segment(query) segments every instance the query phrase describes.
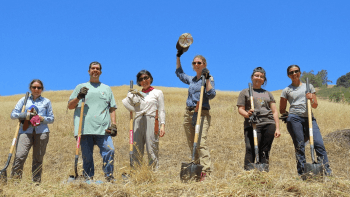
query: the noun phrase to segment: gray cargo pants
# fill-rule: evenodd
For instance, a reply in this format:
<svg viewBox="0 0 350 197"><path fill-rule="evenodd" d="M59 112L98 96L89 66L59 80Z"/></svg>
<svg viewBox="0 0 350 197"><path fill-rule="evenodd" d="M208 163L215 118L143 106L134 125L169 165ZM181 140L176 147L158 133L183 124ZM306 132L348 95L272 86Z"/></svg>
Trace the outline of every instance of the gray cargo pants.
<svg viewBox="0 0 350 197"><path fill-rule="evenodd" d="M134 120L134 131L133 140L134 146L133 157L134 161L140 165L142 162L143 157L144 153L144 147L146 144L146 148L148 156L148 164L155 170L159 169L159 164L158 160L159 160L158 154L159 150L159 134L156 135L154 131L155 122L155 118L150 116L143 115L138 117Z"/></svg>
<svg viewBox="0 0 350 197"><path fill-rule="evenodd" d="M45 154L47 145L49 140L49 133L44 133L40 134L20 134L18 138L18 140L15 157L12 169L11 176L11 177L16 178L22 178L23 168L25 162L27 158L29 152L32 146L33 146L33 150L32 173L32 180L36 182L40 182L41 180L42 168L43 158Z"/></svg>

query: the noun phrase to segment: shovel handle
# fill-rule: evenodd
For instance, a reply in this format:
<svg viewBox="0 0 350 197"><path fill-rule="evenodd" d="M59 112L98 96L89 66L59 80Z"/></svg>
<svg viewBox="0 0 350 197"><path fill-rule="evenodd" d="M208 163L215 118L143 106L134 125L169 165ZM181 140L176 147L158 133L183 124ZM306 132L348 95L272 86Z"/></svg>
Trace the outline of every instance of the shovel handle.
<svg viewBox="0 0 350 197"><path fill-rule="evenodd" d="M312 111L311 102L308 98L307 100L308 117L309 132L310 148L311 155L312 159L312 162L315 163L314 146L313 132L312 117ZM310 87L309 84L309 80L310 79L306 78L306 91L307 93L311 93Z"/></svg>
<svg viewBox="0 0 350 197"><path fill-rule="evenodd" d="M254 109L254 101L253 97L252 84L250 83L248 83L249 89L249 95L250 99L251 109L255 110Z"/></svg>
<svg viewBox="0 0 350 197"><path fill-rule="evenodd" d="M16 130L12 143L9 153L12 154L18 137L20 125L20 120L17 125ZM24 102L22 108L21 112L23 113L25 110L25 106L26 108L27 101L29 97L29 92L27 92L25 96Z"/></svg>
<svg viewBox="0 0 350 197"><path fill-rule="evenodd" d="M203 97L205 81L205 78L202 74L202 82L201 86L200 99L198 112L196 124L195 129L195 136L194 143L197 143L198 142L198 138L200 129L201 117L202 107L203 101Z"/></svg>
<svg viewBox="0 0 350 197"><path fill-rule="evenodd" d="M81 139L82 127L84 116L84 112L85 100L85 96L82 100L81 107L80 115L79 124L78 133L77 140L76 151L76 155L80 154L79 153L80 141Z"/></svg>
<svg viewBox="0 0 350 197"><path fill-rule="evenodd" d="M133 166L133 158L132 160L133 152L133 113L134 112L130 111L130 118L129 123L130 127L129 134L129 149L130 161L130 165ZM133 80L131 80L130 83L130 90L133 89Z"/></svg>
<svg viewBox="0 0 350 197"><path fill-rule="evenodd" d="M201 116L203 100L204 89L205 81L205 77L203 74L201 77L202 79L201 90L200 94L199 109L198 111L196 124L195 129L195 134L193 148L192 156L192 160L193 162L195 158L195 154L197 147L197 146L200 130Z"/></svg>

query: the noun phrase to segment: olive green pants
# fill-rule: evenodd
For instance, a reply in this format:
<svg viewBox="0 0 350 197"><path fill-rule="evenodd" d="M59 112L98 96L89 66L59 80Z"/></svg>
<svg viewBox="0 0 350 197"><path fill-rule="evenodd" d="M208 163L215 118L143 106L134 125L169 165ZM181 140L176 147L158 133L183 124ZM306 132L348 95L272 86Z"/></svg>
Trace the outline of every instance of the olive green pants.
<svg viewBox="0 0 350 197"><path fill-rule="evenodd" d="M210 154L209 149L207 145L207 136L209 129L211 120L211 116L210 115L209 110L202 110L200 127L201 131L198 141L199 146L197 148L195 154L195 163L199 164L204 166L203 169L204 172L209 173L211 172L210 168L211 164ZM184 115L184 127L187 138L188 145L191 151L191 155L193 152L193 146L195 134L195 128L192 124L192 119L194 112L195 111L189 111L187 109Z"/></svg>

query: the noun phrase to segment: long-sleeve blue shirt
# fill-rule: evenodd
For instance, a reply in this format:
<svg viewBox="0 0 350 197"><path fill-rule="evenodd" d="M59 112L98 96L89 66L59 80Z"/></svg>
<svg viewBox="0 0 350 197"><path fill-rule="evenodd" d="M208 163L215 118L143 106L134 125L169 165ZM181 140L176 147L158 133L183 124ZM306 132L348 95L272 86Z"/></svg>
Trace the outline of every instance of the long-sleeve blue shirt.
<svg viewBox="0 0 350 197"><path fill-rule="evenodd" d="M183 83L188 84L189 84L188 95L188 97L186 103L187 107L195 107L197 103L200 99L200 94L202 81L201 77L199 80L196 76L190 76L184 73L182 67L178 67L175 72L177 76ZM209 100L214 98L216 96L215 85L213 77L211 77L210 80L212 87L208 92L204 89L203 99L203 103L202 107L209 109L210 109Z"/></svg>
<svg viewBox="0 0 350 197"><path fill-rule="evenodd" d="M26 104L25 111L31 106L34 105L38 108L39 112L37 113L44 118L44 121L40 121L40 125L33 127L30 123L28 129L25 131L23 131L23 124L21 124L19 131L20 134L24 133L28 134L32 134L33 132L34 127L35 129L36 134L46 133L50 131L47 124L55 122L54 121L54 117L52 109L51 101L49 99L42 97L41 96L34 101L32 94L28 99ZM18 102L13 110L11 114L11 119L18 119L18 116L21 112L24 102L25 97L22 97Z"/></svg>

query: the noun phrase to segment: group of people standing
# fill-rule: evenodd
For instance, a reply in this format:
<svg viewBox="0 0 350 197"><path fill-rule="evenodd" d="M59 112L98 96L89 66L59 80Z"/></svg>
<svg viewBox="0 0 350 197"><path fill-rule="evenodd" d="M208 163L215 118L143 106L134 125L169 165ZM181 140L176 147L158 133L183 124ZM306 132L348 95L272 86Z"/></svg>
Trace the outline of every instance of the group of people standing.
<svg viewBox="0 0 350 197"><path fill-rule="evenodd" d="M83 176L90 181L94 176L94 170L93 149L94 145L98 145L103 161L102 169L105 175L106 181L114 181L114 147L112 137L117 136L116 115L115 111L117 107L111 88L99 81L102 73L102 65L98 62L92 62L89 66L90 81L77 85L68 101L68 109L74 109L74 135L78 136L79 120L83 119L81 130L81 147L83 162ZM165 136L165 119L164 96L162 91L152 87L153 78L150 72L142 69L136 76L137 84L142 87L142 91L130 90L122 101L127 110L135 112L133 136L133 143L136 150L132 156L137 165L141 165L145 146L148 156L148 164L152 169L157 170L159 166L159 137ZM32 177L34 182L41 182L43 159L49 139L49 129L47 125L54 122L54 117L50 100L41 96L44 86L41 80L36 79L31 82L29 87L31 94L25 107L26 111L21 113L25 98L20 99L11 114L11 119L30 120L35 116L39 119L36 124L24 129L22 123L20 128L17 149L11 174L12 178L21 178L24 164L32 145L33 151ZM253 84L254 110L250 107L250 99L247 89L242 90L237 100L238 112L245 118L244 125L244 136L246 147L244 162L244 170L250 170L248 163L254 163L255 157L252 150L254 146L253 141L252 125L249 121L249 117L256 113L260 120L256 126L259 148L259 155L261 163L269 163L269 155L273 140L281 135L280 131L278 113L276 109L276 102L272 94L266 90L261 88L267 82L266 71L261 67L256 67L250 77ZM183 124L189 148L192 152L195 133L195 126L192 122L196 115L195 110L199 102L202 80L201 76L205 75L205 84L202 107L200 144L195 153L195 162L204 166L201 176L202 182L211 172L211 159L207 141L211 120L209 100L213 99L216 95L214 79L207 67L206 59L200 55L195 56L192 62L192 67L196 75L192 76L185 74L182 68L180 58L184 51L179 50L177 54L175 75L184 83L189 85ZM305 143L308 138L307 112L306 99L312 100L312 107L316 108L318 106L314 87L311 85L311 93L306 93L306 85L300 81L300 68L296 65L292 65L287 68L287 74L293 83L283 90L280 102L280 113L286 114L287 99L291 105L287 120L287 128L293 140L296 154L298 175L302 175L304 171L305 155ZM331 175L331 171L320 131L314 117L313 122L316 154L323 163L327 174ZM79 117L82 103L84 103L83 117Z"/></svg>

